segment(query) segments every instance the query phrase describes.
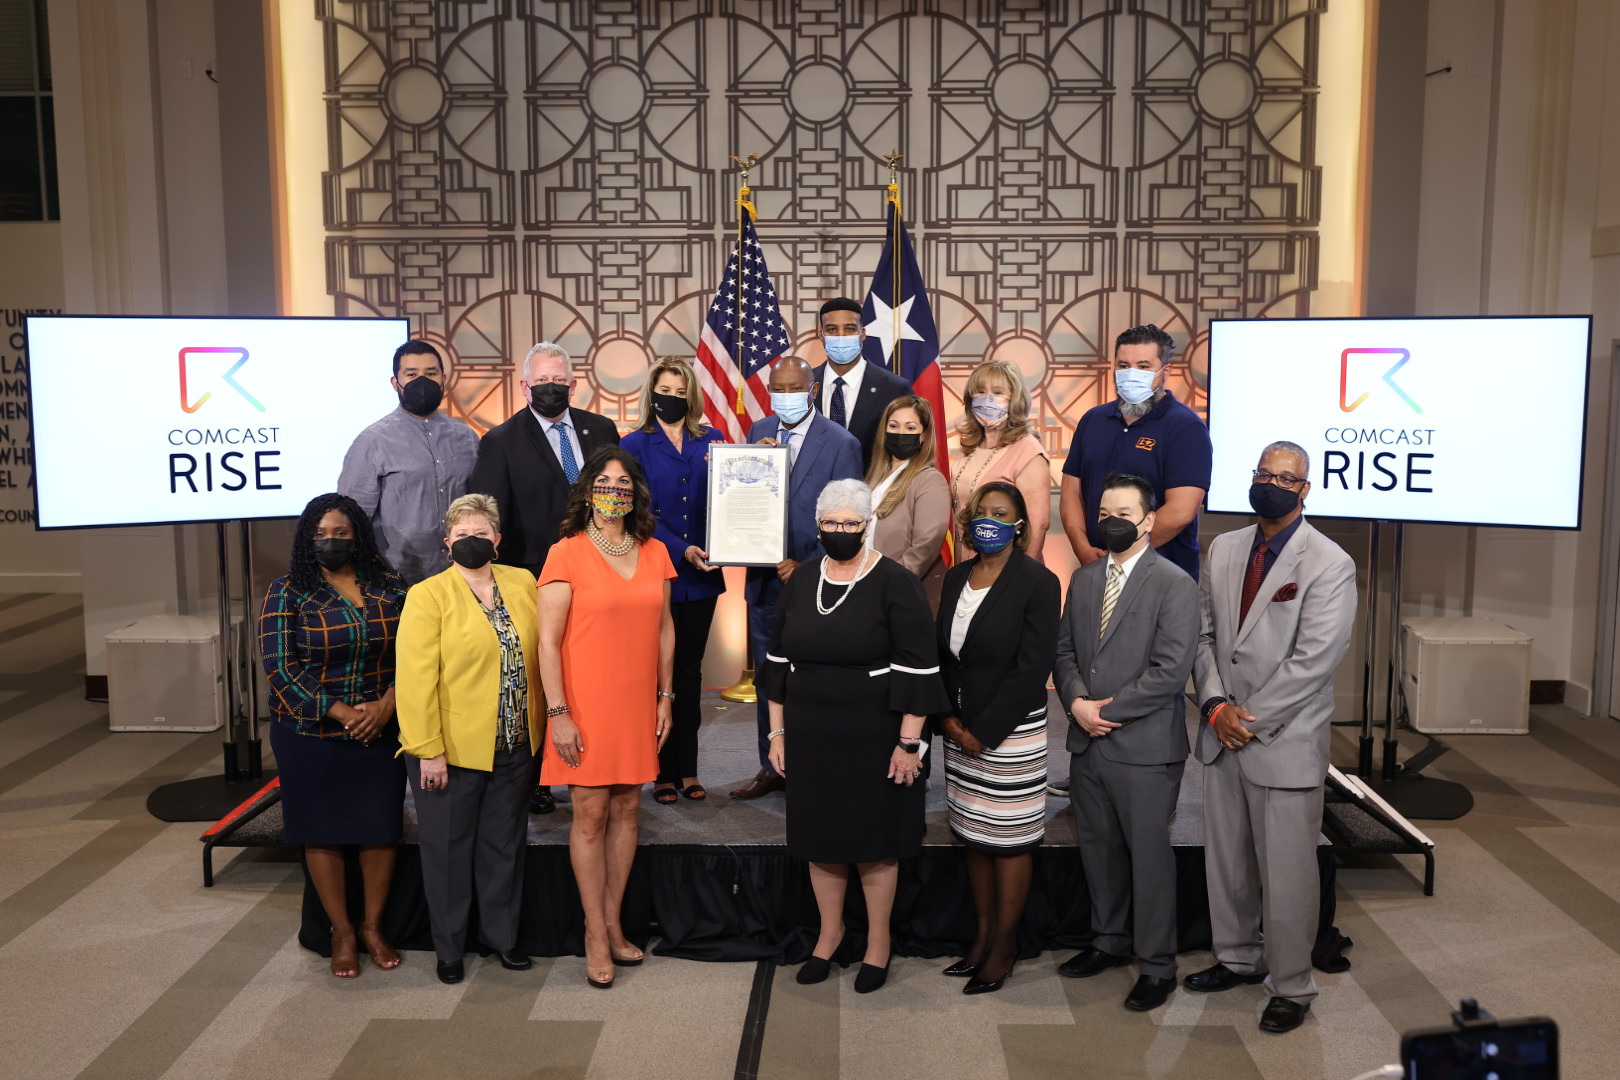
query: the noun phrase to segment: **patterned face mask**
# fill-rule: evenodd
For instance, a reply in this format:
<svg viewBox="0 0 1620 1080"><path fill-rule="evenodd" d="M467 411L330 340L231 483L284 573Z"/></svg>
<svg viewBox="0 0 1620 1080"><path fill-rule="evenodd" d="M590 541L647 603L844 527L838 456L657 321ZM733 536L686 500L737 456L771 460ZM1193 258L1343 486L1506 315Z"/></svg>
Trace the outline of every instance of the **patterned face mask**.
<svg viewBox="0 0 1620 1080"><path fill-rule="evenodd" d="M631 491L616 488L594 487L591 494L591 504L596 513L607 519L616 519L624 517L631 511L633 504L633 495Z"/></svg>

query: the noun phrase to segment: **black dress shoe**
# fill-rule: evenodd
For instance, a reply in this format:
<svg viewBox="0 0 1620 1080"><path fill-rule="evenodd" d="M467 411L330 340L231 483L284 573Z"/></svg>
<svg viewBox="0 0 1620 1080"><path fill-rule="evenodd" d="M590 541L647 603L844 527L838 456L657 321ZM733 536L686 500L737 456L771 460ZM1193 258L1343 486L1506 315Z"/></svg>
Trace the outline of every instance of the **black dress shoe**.
<svg viewBox="0 0 1620 1080"><path fill-rule="evenodd" d="M1146 1012L1165 1004L1176 983L1174 978L1163 978L1142 974L1138 979L1133 988L1124 1001L1124 1007L1133 1011Z"/></svg>
<svg viewBox="0 0 1620 1080"><path fill-rule="evenodd" d="M1082 978L1091 977L1109 969L1124 966L1130 963L1131 958L1107 953L1092 947L1087 947L1068 961L1059 966L1058 971L1061 976L1072 978Z"/></svg>
<svg viewBox="0 0 1620 1080"><path fill-rule="evenodd" d="M499 963L504 969L517 971L528 970L533 967L531 957L515 948L505 950L498 951Z"/></svg>
<svg viewBox="0 0 1620 1080"><path fill-rule="evenodd" d="M730 793L732 799L749 800L786 789L785 780L768 769L762 768L749 782Z"/></svg>
<svg viewBox="0 0 1620 1080"><path fill-rule="evenodd" d="M539 815L553 813L556 809L555 799L549 787L543 786L536 786L531 793L528 800L528 809L531 814Z"/></svg>
<svg viewBox="0 0 1620 1080"><path fill-rule="evenodd" d="M979 979L976 975L970 979L963 989L964 995L975 995L995 992L1000 990L1016 965L1016 960L1006 968L1001 977L994 980Z"/></svg>
<svg viewBox="0 0 1620 1080"><path fill-rule="evenodd" d="M464 961L459 959L454 961L445 961L441 960L437 962L436 973L439 980L443 983L452 985L461 982L464 977Z"/></svg>
<svg viewBox="0 0 1620 1080"><path fill-rule="evenodd" d="M972 977L977 971L978 965L971 963L965 958L943 969L942 974L951 977Z"/></svg>
<svg viewBox="0 0 1620 1080"><path fill-rule="evenodd" d="M1240 985L1251 985L1263 983L1266 977L1265 973L1241 974L1232 970L1221 963L1217 963L1202 971L1189 975L1183 980L1183 984L1187 989L1197 992L1222 992Z"/></svg>
<svg viewBox="0 0 1620 1080"><path fill-rule="evenodd" d="M1310 1008L1310 1004L1301 1004L1282 997L1272 997L1265 1008L1258 1025L1260 1031L1279 1034L1293 1030L1302 1024Z"/></svg>
<svg viewBox="0 0 1620 1080"><path fill-rule="evenodd" d="M870 965L863 962L857 974L854 984L855 993L864 994L873 992L879 989L885 984L888 971L887 965L881 968Z"/></svg>
<svg viewBox="0 0 1620 1080"><path fill-rule="evenodd" d="M826 980L830 972L832 962L830 958L822 958L813 956L800 967L796 975L796 981L802 985L811 985L820 983Z"/></svg>

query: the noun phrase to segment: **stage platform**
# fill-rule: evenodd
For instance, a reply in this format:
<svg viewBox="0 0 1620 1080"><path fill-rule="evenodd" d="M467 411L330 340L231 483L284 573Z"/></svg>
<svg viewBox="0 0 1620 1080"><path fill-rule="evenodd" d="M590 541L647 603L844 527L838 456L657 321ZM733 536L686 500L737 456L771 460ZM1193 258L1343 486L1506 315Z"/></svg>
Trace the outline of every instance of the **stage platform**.
<svg viewBox="0 0 1620 1080"><path fill-rule="evenodd" d="M708 801L658 805L647 787L640 819L640 847L623 906L625 930L634 941L651 943L655 954L714 961L802 961L814 945L816 916L805 864L785 854L785 800L780 794L742 802L725 794L758 771L754 706L723 703L714 690L705 692L699 775L709 792ZM894 945L901 954L929 957L960 955L974 934L974 915L962 855L948 828L936 738L931 756L936 774L928 787L924 849L917 859L903 861L894 917ZM530 818L520 946L534 956L583 955L582 923L567 850L570 813L566 789L557 789L558 811ZM1021 953L1080 948L1090 942L1088 893L1075 846L1074 813L1067 799L1049 798L1045 841L1036 854L1035 876L1021 934ZM1189 758L1170 835L1177 858L1180 940L1183 951L1208 947L1210 934L1204 867L1201 765ZM390 938L401 948L432 948L415 841L414 807L406 794L406 835L385 921ZM1334 858L1325 838L1317 850L1323 895L1317 946L1318 964L1337 969L1342 940L1334 929ZM329 953L329 929L312 887L306 885L301 943L325 956ZM851 887L848 916L851 929L839 958L858 958L864 949L864 911L858 888ZM1051 703L1049 774L1066 777L1069 762L1055 694ZM358 900L357 868L351 868L351 896Z"/></svg>

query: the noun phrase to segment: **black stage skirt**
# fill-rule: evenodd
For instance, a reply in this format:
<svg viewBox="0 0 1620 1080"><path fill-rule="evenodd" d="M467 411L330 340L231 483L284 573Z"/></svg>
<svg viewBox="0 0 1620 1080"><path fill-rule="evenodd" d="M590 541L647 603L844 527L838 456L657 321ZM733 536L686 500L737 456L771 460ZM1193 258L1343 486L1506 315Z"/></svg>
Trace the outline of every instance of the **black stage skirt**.
<svg viewBox="0 0 1620 1080"><path fill-rule="evenodd" d="M877 674L844 666L797 663L786 681L784 713L787 788L786 845L790 855L815 862L836 863L873 862L895 857L913 857L919 853L924 830L924 788L920 780L909 787L886 778L890 760L899 738L902 714L890 709L892 672Z"/></svg>
<svg viewBox="0 0 1620 1080"><path fill-rule="evenodd" d="M286 724L272 720L269 737L280 775L284 842L321 846L393 844L401 842L406 774L403 760L395 757L399 748L397 723L393 722L369 748L354 740L301 735Z"/></svg>

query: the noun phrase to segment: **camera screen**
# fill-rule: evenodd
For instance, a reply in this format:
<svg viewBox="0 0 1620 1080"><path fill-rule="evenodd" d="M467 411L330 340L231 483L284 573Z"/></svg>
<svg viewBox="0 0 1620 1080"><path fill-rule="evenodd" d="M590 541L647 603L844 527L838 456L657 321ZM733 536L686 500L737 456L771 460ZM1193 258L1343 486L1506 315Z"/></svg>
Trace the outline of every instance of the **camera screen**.
<svg viewBox="0 0 1620 1080"><path fill-rule="evenodd" d="M1557 1080L1556 1027L1548 1022L1469 1031L1432 1032L1408 1037L1403 1054L1407 1080Z"/></svg>

